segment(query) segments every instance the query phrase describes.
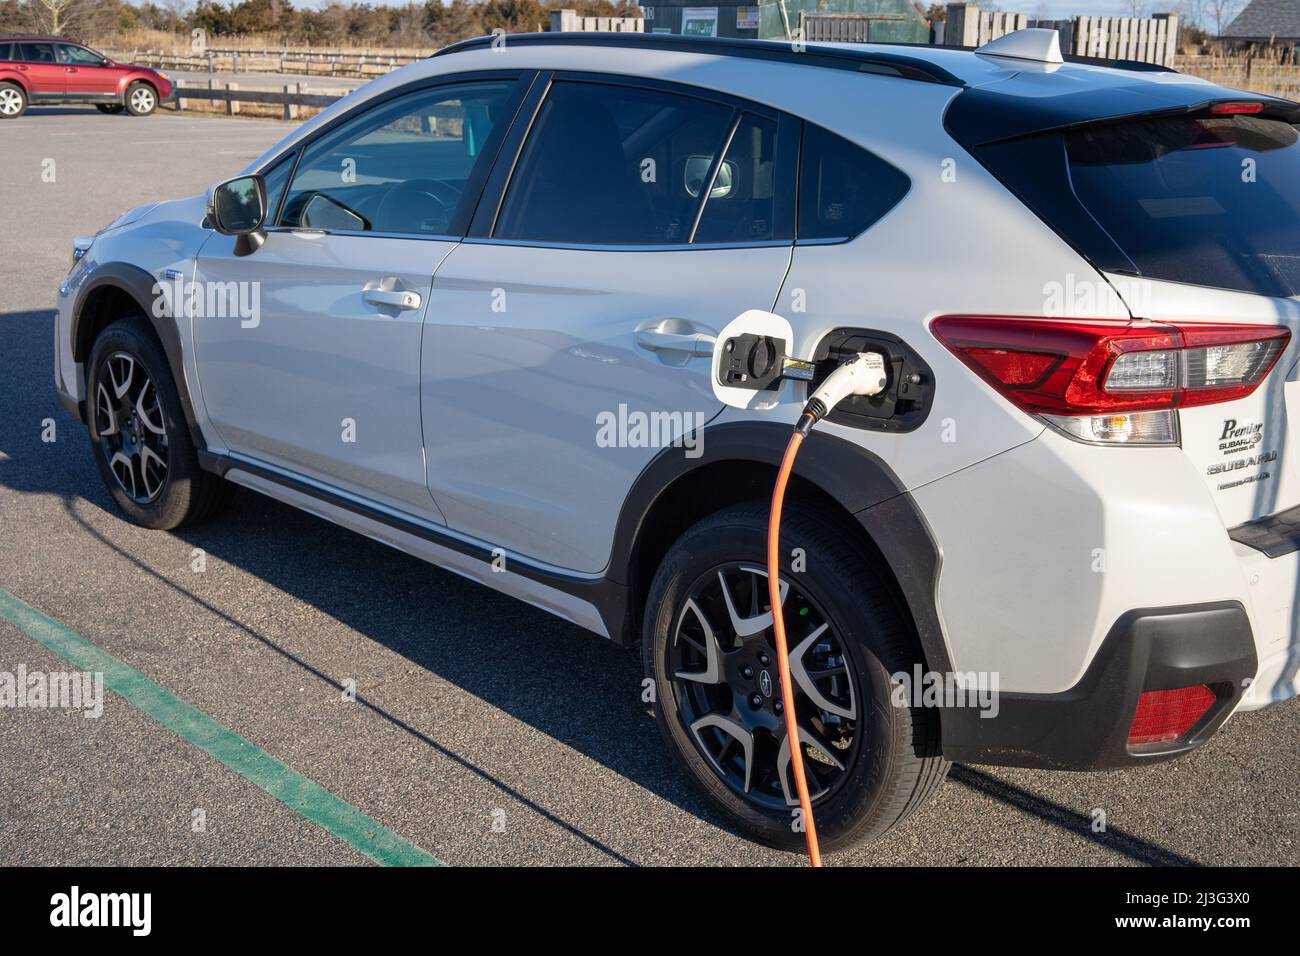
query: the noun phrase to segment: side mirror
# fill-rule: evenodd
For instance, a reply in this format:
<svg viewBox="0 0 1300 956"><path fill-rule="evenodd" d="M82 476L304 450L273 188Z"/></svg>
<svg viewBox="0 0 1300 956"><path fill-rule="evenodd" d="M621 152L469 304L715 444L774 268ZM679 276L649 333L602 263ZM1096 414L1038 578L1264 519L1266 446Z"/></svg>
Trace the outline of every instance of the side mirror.
<svg viewBox="0 0 1300 956"><path fill-rule="evenodd" d="M262 177L255 174L235 178L218 184L211 189L208 199L208 215L212 226L217 232L239 238L235 248L236 255L245 255L257 250L265 240L265 234L262 230L267 212L266 186Z"/></svg>

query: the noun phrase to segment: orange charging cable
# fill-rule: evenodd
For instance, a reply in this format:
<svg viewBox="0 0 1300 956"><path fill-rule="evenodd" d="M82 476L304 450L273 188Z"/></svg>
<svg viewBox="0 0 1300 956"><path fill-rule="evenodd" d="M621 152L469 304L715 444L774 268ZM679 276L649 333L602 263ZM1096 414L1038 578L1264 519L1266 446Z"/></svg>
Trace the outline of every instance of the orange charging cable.
<svg viewBox="0 0 1300 956"><path fill-rule="evenodd" d="M802 812L809 857L812 867L821 867L822 863L805 772L803 746L799 737L782 603L780 597L780 560L779 535L783 501L795 458L804 438L804 433L796 429L787 446L774 489L769 523L767 564L769 595L776 640L778 664L785 720L796 787Z"/></svg>

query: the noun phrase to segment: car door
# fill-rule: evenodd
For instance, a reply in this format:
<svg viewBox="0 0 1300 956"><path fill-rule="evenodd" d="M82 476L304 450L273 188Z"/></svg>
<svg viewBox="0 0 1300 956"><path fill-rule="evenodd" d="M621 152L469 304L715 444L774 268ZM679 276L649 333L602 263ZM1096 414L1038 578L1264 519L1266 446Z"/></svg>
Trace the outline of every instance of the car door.
<svg viewBox="0 0 1300 956"><path fill-rule="evenodd" d="M71 96L86 96L96 98L106 98L117 93L117 81L121 75L120 71L105 66L103 57L83 47L73 44L62 43L55 46L56 58L63 67L67 94Z"/></svg>
<svg viewBox="0 0 1300 956"><path fill-rule="evenodd" d="M421 394L429 487L451 527L499 548L566 569L594 574L605 567L619 510L637 474L661 451L698 456L694 433L721 410L709 380L714 335L746 308L772 308L790 259L798 131L794 120L685 88L577 74L556 74L536 106L526 103L476 214L470 237L448 255L436 274L427 318Z"/></svg>
<svg viewBox="0 0 1300 956"><path fill-rule="evenodd" d="M291 178L261 247L249 254L232 238L214 233L197 256L195 291L206 298L190 319L205 411L231 452L400 509L439 518L425 483L420 424L419 387L422 322L434 271L462 233L498 144L517 105L523 79L514 75L487 75L410 90L342 121L269 170L268 182ZM238 293L241 308L218 311ZM280 167L297 162L290 178Z"/></svg>
<svg viewBox="0 0 1300 956"><path fill-rule="evenodd" d="M63 66L57 62L53 43L46 42L22 42L14 44L17 62L14 66L29 82L29 98L34 102L43 99L59 99L66 93L66 76Z"/></svg>

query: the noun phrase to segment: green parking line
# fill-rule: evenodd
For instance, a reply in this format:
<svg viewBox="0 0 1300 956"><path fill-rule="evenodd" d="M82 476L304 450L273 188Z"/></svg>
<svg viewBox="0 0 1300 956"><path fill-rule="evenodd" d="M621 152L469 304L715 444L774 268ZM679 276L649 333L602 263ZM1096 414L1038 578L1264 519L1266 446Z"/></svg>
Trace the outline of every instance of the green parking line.
<svg viewBox="0 0 1300 956"><path fill-rule="evenodd" d="M0 616L80 670L103 673L105 685L155 721L195 745L302 816L342 840L377 863L388 866L439 866L443 863L197 709L183 701L81 635L30 606L8 592L0 588Z"/></svg>

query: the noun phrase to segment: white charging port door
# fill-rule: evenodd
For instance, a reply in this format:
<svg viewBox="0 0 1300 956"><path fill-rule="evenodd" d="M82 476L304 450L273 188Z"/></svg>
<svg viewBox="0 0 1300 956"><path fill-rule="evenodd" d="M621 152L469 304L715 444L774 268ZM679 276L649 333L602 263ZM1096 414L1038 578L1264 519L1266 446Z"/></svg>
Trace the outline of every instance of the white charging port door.
<svg viewBox="0 0 1300 956"><path fill-rule="evenodd" d="M780 392L732 386L723 383L720 376L723 360L723 351L730 340L745 334L769 337L779 342L781 351L786 355L790 354L793 341L793 331L789 321L778 315L758 309L752 309L740 314L723 328L717 337L712 356L711 380L715 397L726 405L747 409L766 409L774 407L778 403Z"/></svg>

